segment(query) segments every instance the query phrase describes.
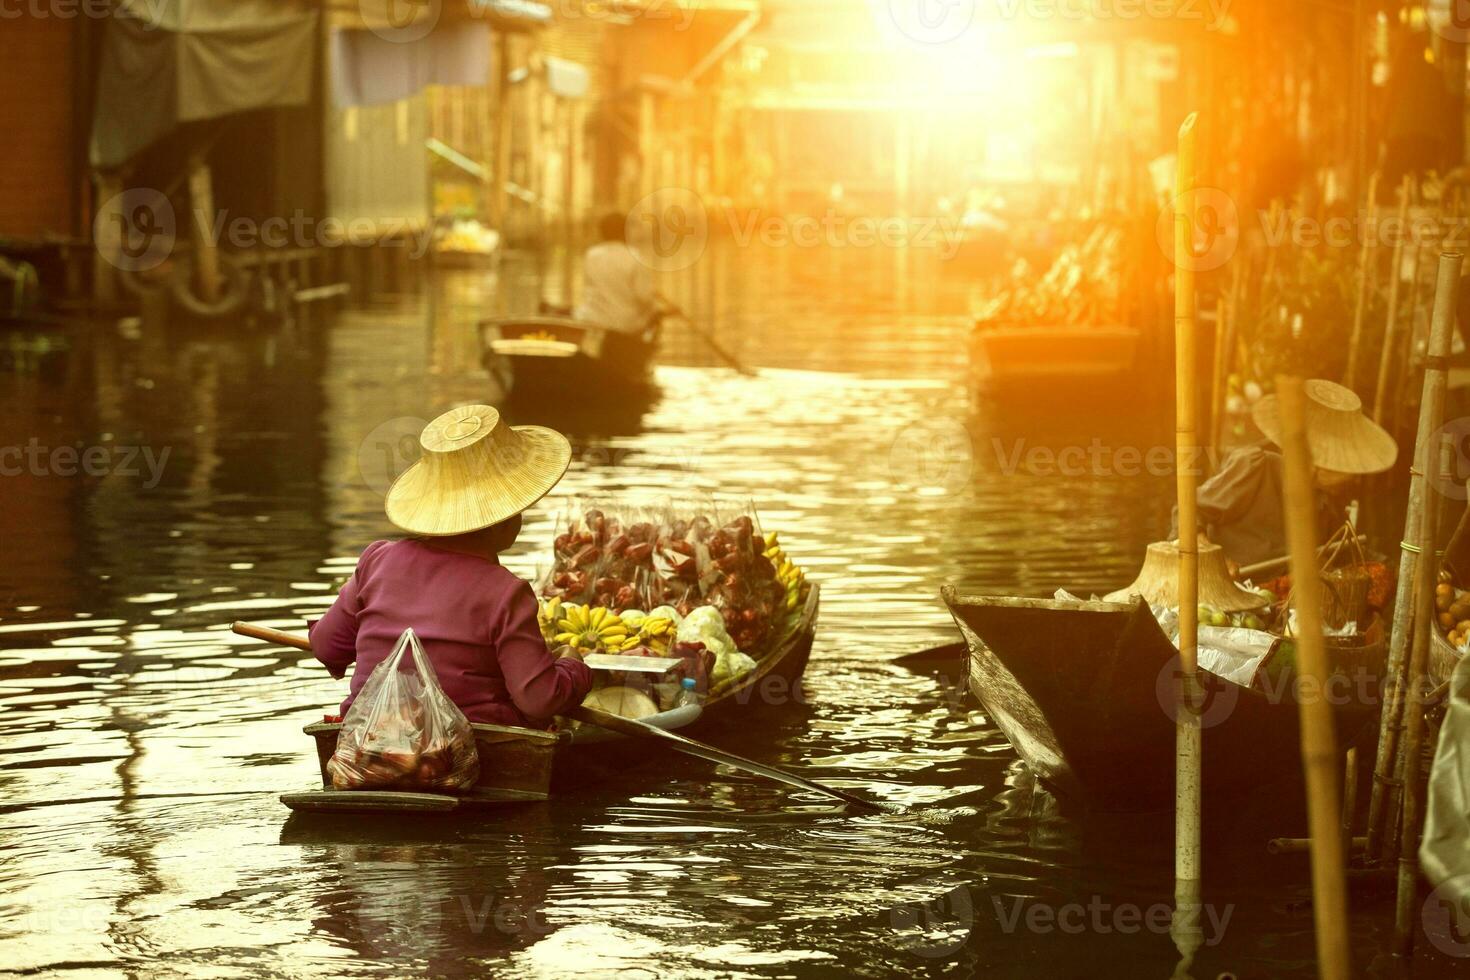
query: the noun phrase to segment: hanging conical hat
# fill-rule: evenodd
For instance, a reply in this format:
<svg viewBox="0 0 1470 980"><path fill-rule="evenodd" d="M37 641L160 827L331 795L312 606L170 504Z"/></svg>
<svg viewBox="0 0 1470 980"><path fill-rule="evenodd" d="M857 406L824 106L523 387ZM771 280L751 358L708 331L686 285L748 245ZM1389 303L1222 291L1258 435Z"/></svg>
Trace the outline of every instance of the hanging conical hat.
<svg viewBox="0 0 1470 980"><path fill-rule="evenodd" d="M1133 596L1141 596L1152 606L1178 607L1178 590L1179 551L1177 540L1149 544L1143 567L1134 582L1127 587L1104 596L1106 601L1117 602L1130 601ZM1199 543L1199 590L1198 603L1223 612L1236 612L1260 608L1267 603L1263 597L1239 587L1230 576L1223 549L1217 544L1201 539Z"/></svg>
<svg viewBox="0 0 1470 980"><path fill-rule="evenodd" d="M395 480L388 493L385 506L389 520L399 528L416 534L436 536L460 534L492 526L523 511L546 495L560 480L569 466L571 450L568 440L557 431L537 426L510 426L504 423L495 407L469 404L452 410L431 421L419 438L424 455Z"/></svg>
<svg viewBox="0 0 1470 980"><path fill-rule="evenodd" d="M1369 474L1381 472L1391 467L1397 458L1398 448L1392 436L1363 413L1361 398L1350 389L1330 381L1313 379L1303 382L1307 408L1306 431L1313 462L1318 468L1346 474ZM1274 443L1280 446L1281 432L1279 404L1274 394L1260 399L1253 408L1253 418L1260 430Z"/></svg>

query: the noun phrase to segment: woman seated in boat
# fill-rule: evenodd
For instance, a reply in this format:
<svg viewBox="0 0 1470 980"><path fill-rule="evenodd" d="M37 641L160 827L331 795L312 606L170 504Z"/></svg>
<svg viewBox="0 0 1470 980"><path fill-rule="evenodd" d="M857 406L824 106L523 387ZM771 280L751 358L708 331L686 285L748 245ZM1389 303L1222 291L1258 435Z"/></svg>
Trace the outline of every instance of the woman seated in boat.
<svg viewBox="0 0 1470 980"><path fill-rule="evenodd" d="M313 652L337 679L355 664L344 714L373 670L389 656L405 628L414 628L445 692L472 722L538 727L584 699L592 684L591 670L574 655L558 659L549 651L537 623L538 602L531 586L500 565L497 556L513 543L521 527L521 513L557 485L569 465L571 450L565 436L544 427L504 425L494 407L475 405L453 409L428 424L421 437L423 455L393 483L386 500L387 519L413 537L369 544L330 610L309 629Z"/></svg>
<svg viewBox="0 0 1470 980"><path fill-rule="evenodd" d="M1281 435L1279 410L1275 394L1260 399L1253 408L1253 419L1268 441L1233 450L1216 473L1197 489L1200 526L1212 541L1218 543L1235 566L1244 566L1282 557L1287 553L1285 529L1283 458L1278 448ZM1319 518L1318 540L1324 540L1343 523L1360 476L1386 471L1397 459L1397 445L1390 434L1363 414L1360 398L1347 387L1325 380L1310 380L1305 383L1307 398L1307 435L1313 459ZM1177 510L1171 539L1177 537Z"/></svg>

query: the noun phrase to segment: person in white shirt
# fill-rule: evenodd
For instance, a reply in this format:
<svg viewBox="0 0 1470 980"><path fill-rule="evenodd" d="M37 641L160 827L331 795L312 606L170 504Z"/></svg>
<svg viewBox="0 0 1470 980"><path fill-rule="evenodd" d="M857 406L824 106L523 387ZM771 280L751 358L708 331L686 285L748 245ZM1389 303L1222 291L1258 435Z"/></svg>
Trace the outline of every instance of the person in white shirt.
<svg viewBox="0 0 1470 980"><path fill-rule="evenodd" d="M584 259L584 280L582 298L574 313L574 318L624 333L636 334L656 324L662 304L656 291L651 270L638 256L626 239L626 215L609 213L599 221L599 242L588 249Z"/></svg>

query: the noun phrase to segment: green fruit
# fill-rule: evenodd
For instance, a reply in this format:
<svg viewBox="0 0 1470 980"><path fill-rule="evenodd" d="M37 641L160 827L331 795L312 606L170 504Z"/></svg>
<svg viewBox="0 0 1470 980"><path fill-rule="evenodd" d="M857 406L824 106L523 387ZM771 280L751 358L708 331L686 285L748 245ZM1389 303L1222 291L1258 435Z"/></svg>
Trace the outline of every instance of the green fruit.
<svg viewBox="0 0 1470 980"><path fill-rule="evenodd" d="M1211 614L1210 621L1211 625L1218 627L1224 627L1230 625L1229 617L1224 612L1216 611Z"/></svg>

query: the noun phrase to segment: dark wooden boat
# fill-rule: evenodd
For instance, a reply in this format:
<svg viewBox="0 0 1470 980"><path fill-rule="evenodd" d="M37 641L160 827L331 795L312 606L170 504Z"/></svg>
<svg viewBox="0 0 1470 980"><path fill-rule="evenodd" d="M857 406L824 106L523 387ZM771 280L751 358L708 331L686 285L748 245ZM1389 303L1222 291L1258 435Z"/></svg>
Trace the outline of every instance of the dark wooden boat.
<svg viewBox="0 0 1470 980"><path fill-rule="evenodd" d="M395 812L447 813L544 801L551 796L556 771L572 769L584 762L648 752L648 744L588 726L580 727L559 723L557 730L547 731L495 725L473 724L480 763L480 779L472 791L460 796L419 792L333 791L326 767L336 747L341 723L319 722L303 728L316 742L322 789L281 795L280 800L292 810L319 812ZM792 699L812 651L819 609L820 588L813 583L799 616L772 649L758 660L756 668L729 685L714 690L702 705L677 708L639 720L667 730L692 729L701 723L751 711L763 703Z"/></svg>
<svg viewBox="0 0 1470 980"><path fill-rule="evenodd" d="M966 595L946 586L942 594L968 645L967 686L1021 757L1063 804L1098 811L1162 810L1173 806L1177 651L1145 604L1048 600ZM1288 686L1269 694L1201 671L1207 699L1202 713L1204 794L1207 807L1237 798L1299 770L1298 706ZM1346 685L1343 694L1333 697L1340 747L1344 748L1377 716L1377 677L1367 684Z"/></svg>
<svg viewBox="0 0 1470 980"><path fill-rule="evenodd" d="M972 366L979 388L989 391L1035 392L1037 385L1062 383L1079 384L1119 379L1136 365L1142 333L1138 328L1125 326L1053 326L995 327L987 326L975 330L971 340Z"/></svg>
<svg viewBox="0 0 1470 980"><path fill-rule="evenodd" d="M566 317L545 315L488 319L480 322L479 333L484 366L507 391L520 397L542 394L560 399L577 398L589 401L599 395L615 397L653 387L652 362L661 326L654 326L636 334L613 330Z"/></svg>

